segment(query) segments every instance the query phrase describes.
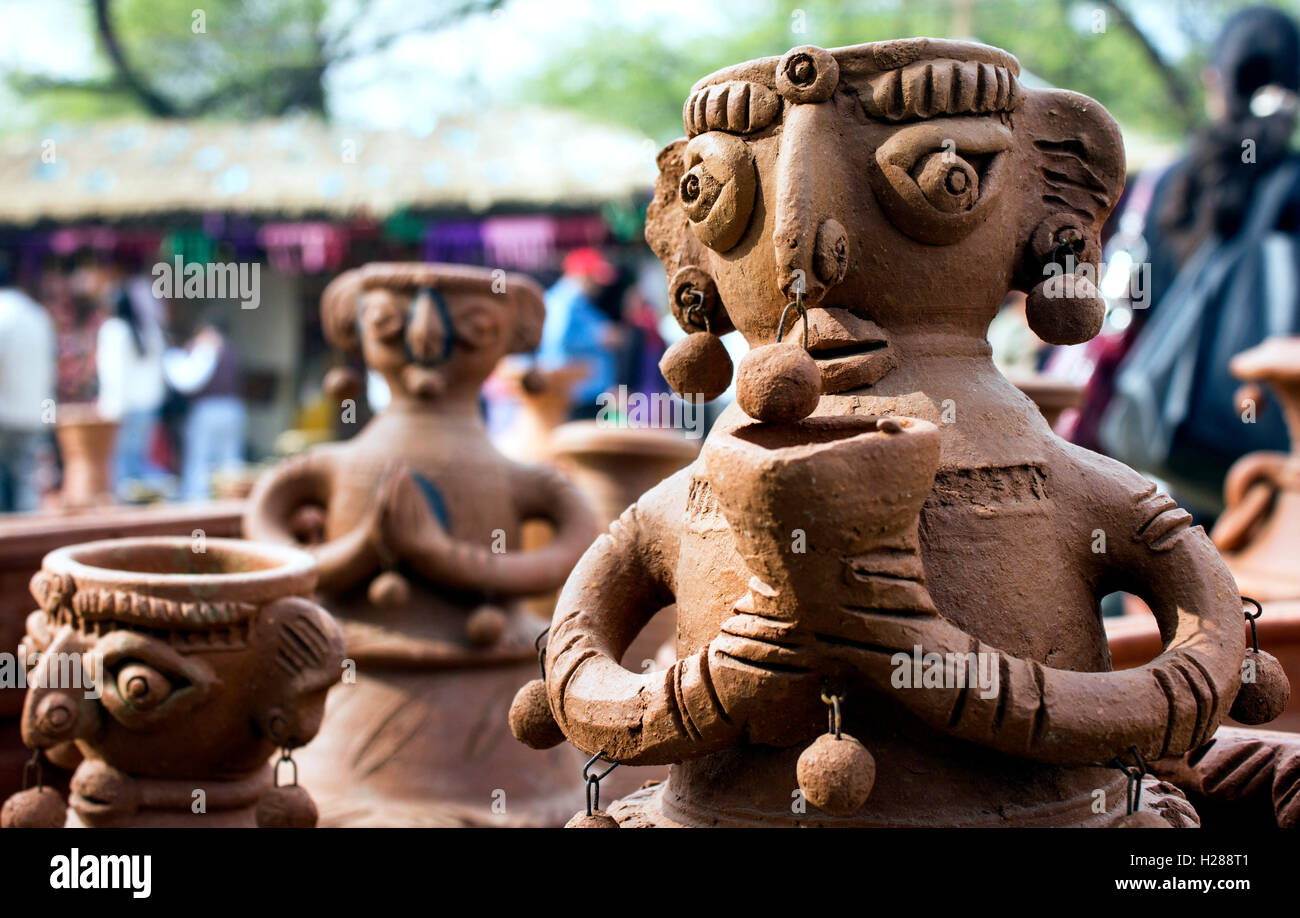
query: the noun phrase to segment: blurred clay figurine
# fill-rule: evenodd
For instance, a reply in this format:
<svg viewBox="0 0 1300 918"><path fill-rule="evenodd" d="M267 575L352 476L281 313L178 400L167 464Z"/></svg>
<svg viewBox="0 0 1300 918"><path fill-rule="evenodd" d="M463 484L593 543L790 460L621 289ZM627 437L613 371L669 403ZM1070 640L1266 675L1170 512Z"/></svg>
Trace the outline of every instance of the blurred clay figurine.
<svg viewBox="0 0 1300 918"><path fill-rule="evenodd" d="M302 760L303 772L319 790L326 824L548 823L556 821L581 789L572 749L533 754L509 741L504 717L513 689L538 672L534 640L544 625L529 615L520 599L557 588L596 533L594 516L576 490L552 470L510 462L489 443L479 406L479 389L503 355L535 350L545 314L540 291L528 278L463 267L413 263L369 265L338 277L323 294L322 313L327 338L339 349L360 349L368 368L383 375L392 399L351 441L320 446L282 464L258 483L244 525L250 538L302 544L317 557L326 603L343 623L357 679L336 691L320 742ZM556 530L550 543L534 551L521 551L521 526L529 519L547 520ZM494 790L510 801L503 812Z"/></svg>

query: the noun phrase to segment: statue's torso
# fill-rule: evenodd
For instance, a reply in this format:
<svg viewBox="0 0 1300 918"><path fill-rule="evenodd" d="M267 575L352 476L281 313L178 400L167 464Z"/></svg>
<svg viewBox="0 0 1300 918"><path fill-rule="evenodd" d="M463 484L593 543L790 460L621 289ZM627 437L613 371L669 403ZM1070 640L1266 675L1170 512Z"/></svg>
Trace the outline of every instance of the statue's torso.
<svg viewBox="0 0 1300 918"><path fill-rule="evenodd" d="M823 399L822 413L902 414L934 420L945 436L940 469L921 515L920 532L927 587L940 613L994 648L1059 668L1092 671L1109 670L1109 657L1093 584L1095 570L1077 521L1089 512L1076 488L1080 470L1037 415L1029 403L999 377L984 398L957 395L957 420L944 426L940 399L904 387L905 395ZM878 759L876 791L851 821L890 824L927 821L925 811L942 813L950 824L996 823L1016 818L1016 804L1049 800L1067 824L1105 817L1092 812L1098 787L1122 803L1122 775L1107 768L1062 769L1013 758L937 734L879 695L850 694L844 704L845 730L863 741ZM804 744L784 749L744 744L676 766L661 799L677 818L696 823L727 813L746 819L807 821L794 809L795 761ZM733 546L730 532L698 464L688 483L675 575L679 614L678 657L697 652L708 644L745 590L750 575ZM1009 411L1019 419L995 442L969 436L979 412ZM719 424L737 423L735 413L724 415ZM975 416L962 419L962 407Z"/></svg>

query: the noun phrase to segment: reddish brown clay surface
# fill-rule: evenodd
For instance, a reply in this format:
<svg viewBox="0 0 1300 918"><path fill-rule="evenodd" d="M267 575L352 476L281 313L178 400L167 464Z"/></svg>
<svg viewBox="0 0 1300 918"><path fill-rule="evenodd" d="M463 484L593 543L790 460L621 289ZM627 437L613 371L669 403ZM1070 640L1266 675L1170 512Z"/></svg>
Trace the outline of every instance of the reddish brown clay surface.
<svg viewBox="0 0 1300 918"><path fill-rule="evenodd" d="M1029 400L994 369L984 332L1010 287L1030 293L1029 323L1046 341L1082 341L1095 332L1102 304L1075 268L1098 257L1097 233L1124 185L1119 129L1101 106L1075 93L1024 89L1010 54L972 43L914 39L827 50L810 47L728 68L698 82L683 109L688 136L664 149L646 236L667 267L673 306L685 328L738 329L755 349L778 341L812 352L823 388L812 418L792 424L753 424L736 405L724 411L696 463L650 490L586 552L559 599L546 661L550 708L572 744L622 763L672 763L668 782L603 807L625 825L1111 825L1125 817L1125 774L1108 764L1134 746L1149 760L1183 754L1211 737L1237 693L1245 644L1237 588L1210 540L1171 500L1126 466L1057 439ZM1165 635L1165 652L1143 668L1111 673L1098 601L1118 587L1146 597ZM810 774L841 802L876 769L868 798L849 815L815 809L796 769L801 752L828 727L823 695L839 705L842 730L872 756L813 756ZM677 661L666 671L640 674L617 663L643 623L669 601L678 604ZM1147 780L1144 805L1175 825L1197 820L1177 789ZM915 654L940 654L937 678L907 687ZM997 677L972 686L949 661L965 655ZM835 759L855 762L851 775L816 771ZM781 402L756 385L758 414ZM676 365L680 385L709 373ZM1095 813L1098 788L1111 805Z"/></svg>
<svg viewBox="0 0 1300 918"><path fill-rule="evenodd" d="M580 757L568 746L536 753L512 741L505 718L515 689L539 674L533 641L546 625L528 614L521 599L557 588L596 533L595 517L577 490L553 470L511 462L492 447L481 419L477 397L484 381L503 355L536 349L545 312L539 289L527 278L459 266L375 263L335 279L323 296L322 315L327 336L339 348L360 349L368 367L385 376L393 401L350 441L319 447L282 464L260 482L250 498L244 533L251 538L304 545L320 563L320 589L345 629L348 657L356 666L331 697L330 712L317 743L300 757L302 776L320 801L322 825L561 824L581 798ZM522 551L522 523L532 518L550 522L556 534L544 548Z"/></svg>
<svg viewBox="0 0 1300 918"><path fill-rule="evenodd" d="M32 674L22 716L23 741L59 766L73 769L68 817L69 826L256 826L259 803L285 794L269 790L273 779L268 757L277 749L299 747L313 739L323 717L326 693L342 672L343 638L335 621L308 597L315 583L315 564L308 554L293 549L227 539L150 537L85 543L51 552L32 581L31 591L40 608L29 617L24 652L41 656Z"/></svg>
<svg viewBox="0 0 1300 918"><path fill-rule="evenodd" d="M63 472L60 502L63 509L76 510L112 504L114 500L112 492L112 459L117 433L117 424L101 418L93 404L72 404L59 407L56 436L63 465Z"/></svg>
<svg viewBox="0 0 1300 918"><path fill-rule="evenodd" d="M129 536L152 535L192 535L196 530L210 537L238 536L243 507L239 502L207 502L196 505L155 505L147 507L96 507L80 512L15 514L0 518L0 651L14 654L25 631L25 620L34 607L28 585L48 552L70 544ZM22 744L18 722L27 690L13 681L0 688L0 798L20 789L24 760L31 754ZM46 780L60 780L51 769L46 769Z"/></svg>
<svg viewBox="0 0 1300 918"><path fill-rule="evenodd" d="M1082 403L1084 395L1083 387L1043 374L1021 374L1011 378L1012 383L1031 399L1043 415L1049 427L1054 427L1064 410L1077 407Z"/></svg>
<svg viewBox="0 0 1300 918"><path fill-rule="evenodd" d="M1291 454L1259 452L1246 455L1233 466L1225 482L1225 508L1212 533L1243 593L1260 600L1300 599L1300 337L1271 339L1234 357L1230 369L1244 382L1269 385L1281 400L1292 442Z"/></svg>
<svg viewBox="0 0 1300 918"><path fill-rule="evenodd" d="M1300 672L1300 601L1277 600L1265 603L1263 615L1256 621L1260 649L1278 659L1294 685ZM1132 614L1106 619L1106 628L1113 668L1128 669L1141 666L1158 656L1161 651L1162 641L1157 624L1144 609L1142 614ZM1288 707L1277 719L1269 723L1269 729L1300 733L1300 692L1292 691ZM1249 640L1250 628L1243 624L1243 630ZM1228 717L1224 723L1237 723Z"/></svg>

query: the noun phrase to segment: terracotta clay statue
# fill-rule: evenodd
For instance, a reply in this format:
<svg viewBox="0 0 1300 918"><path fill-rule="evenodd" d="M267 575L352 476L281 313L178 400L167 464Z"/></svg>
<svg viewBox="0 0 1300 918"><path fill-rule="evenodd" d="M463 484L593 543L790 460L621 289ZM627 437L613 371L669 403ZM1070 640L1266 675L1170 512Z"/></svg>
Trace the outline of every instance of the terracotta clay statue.
<svg viewBox="0 0 1300 918"><path fill-rule="evenodd" d="M289 751L311 741L322 720L327 689L341 677L343 635L334 620L307 597L315 584L315 565L309 554L289 548L216 538L138 537L85 543L50 552L30 586L40 608L29 617L23 653L37 661L30 676L21 725L24 743L58 765L74 770L67 814L60 794L38 783L5 801L3 823L7 826L120 826L307 827L316 824L316 805L296 779ZM284 750L275 767L267 762L276 749Z"/></svg>
<svg viewBox="0 0 1300 918"><path fill-rule="evenodd" d="M1300 563L1296 562L1300 544L1300 338L1273 338L1234 357L1229 368L1249 385L1269 384L1281 401L1293 445L1292 454L1260 452L1247 455L1233 465L1225 483L1225 508L1211 535L1223 553L1243 592L1262 601L1300 599Z"/></svg>
<svg viewBox="0 0 1300 918"><path fill-rule="evenodd" d="M1054 437L1034 405L994 368L984 332L1010 288L1026 291L1030 326L1049 343L1083 342L1099 331L1104 307L1093 286L1099 230L1124 185L1124 159L1117 125L1096 102L1071 92L1025 90L1013 56L979 44L912 38L830 50L808 46L722 70L696 83L683 109L687 136L664 149L646 237L667 268L673 309L690 335L665 356L664 375L680 392L718 393L732 373L715 336L736 327L753 348L739 369L736 403L721 415L696 463L649 490L587 551L560 595L547 648L545 694L520 694L522 734L537 746L560 736L614 763L672 763L668 780L573 821L585 825L1195 825L1196 814L1177 789L1143 776L1145 761L1180 754L1209 740L1239 691L1245 649L1242 601L1212 542L1187 514L1131 469ZM1142 595L1160 622L1164 653L1142 668L1111 673L1098 600L1117 589ZM648 616L677 602L677 661L665 671L631 672L617 662Z"/></svg>
<svg viewBox="0 0 1300 918"><path fill-rule="evenodd" d="M540 290L526 277L458 266L375 263L336 278L322 298L325 334L337 348L360 349L367 366L384 377L392 399L351 441L320 446L282 464L260 481L251 497L244 530L249 538L306 545L320 564L320 589L343 626L355 673L344 675L317 743L300 757L301 772L320 802L323 825L544 824L562 821L581 794L580 761L569 747L538 756L511 741L504 720L514 690L537 673L536 637L545 625L528 614L520 599L558 588L596 533L595 517L577 491L553 470L513 463L491 447L478 403L479 389L502 356L536 349L545 312ZM522 551L521 524L530 519L546 520L555 528L551 541L535 551Z"/></svg>

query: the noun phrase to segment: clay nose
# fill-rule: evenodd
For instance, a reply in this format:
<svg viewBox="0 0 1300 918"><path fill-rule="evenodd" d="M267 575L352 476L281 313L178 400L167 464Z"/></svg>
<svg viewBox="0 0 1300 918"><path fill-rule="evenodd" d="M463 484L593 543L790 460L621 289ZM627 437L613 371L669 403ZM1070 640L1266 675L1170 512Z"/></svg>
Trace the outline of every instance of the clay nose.
<svg viewBox="0 0 1300 918"><path fill-rule="evenodd" d="M850 242L844 227L834 216L835 200L843 191L843 178L835 173L836 161L825 156L825 138L833 134L832 118L834 114L829 103L790 105L782 137L778 163L776 212L773 238L778 285L788 300L803 292L807 305L817 304L846 275Z"/></svg>
<svg viewBox="0 0 1300 918"><path fill-rule="evenodd" d="M418 362L428 364L438 362L446 358L447 330L442 312L437 303L435 294L428 291L421 291L413 300L406 330L406 340L409 351Z"/></svg>

